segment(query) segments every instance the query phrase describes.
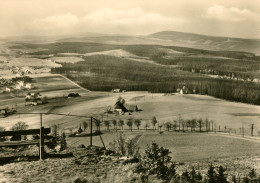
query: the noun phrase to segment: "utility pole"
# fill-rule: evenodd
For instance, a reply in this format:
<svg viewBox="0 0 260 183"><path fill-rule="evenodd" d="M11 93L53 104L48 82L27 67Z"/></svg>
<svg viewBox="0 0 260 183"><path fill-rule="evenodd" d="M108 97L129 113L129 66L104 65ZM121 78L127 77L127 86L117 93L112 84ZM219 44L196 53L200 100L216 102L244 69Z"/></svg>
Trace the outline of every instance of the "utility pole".
<svg viewBox="0 0 260 183"><path fill-rule="evenodd" d="M92 125L93 117L91 115L90 126L90 148L92 145Z"/></svg>
<svg viewBox="0 0 260 183"><path fill-rule="evenodd" d="M42 124L42 113L40 113L40 150L39 148L40 152L39 150L40 160L43 160L44 158L45 153L44 152L44 128Z"/></svg>

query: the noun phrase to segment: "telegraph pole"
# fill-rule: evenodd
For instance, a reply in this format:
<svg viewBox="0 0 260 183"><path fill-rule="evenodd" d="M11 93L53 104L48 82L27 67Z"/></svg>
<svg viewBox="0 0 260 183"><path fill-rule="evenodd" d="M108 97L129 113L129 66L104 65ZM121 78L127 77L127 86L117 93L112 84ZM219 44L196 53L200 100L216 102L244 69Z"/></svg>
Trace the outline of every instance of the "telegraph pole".
<svg viewBox="0 0 260 183"><path fill-rule="evenodd" d="M40 160L43 160L44 158L45 153L44 152L44 127L42 125L42 113L40 113L40 150L39 148L40 152L39 150Z"/></svg>
<svg viewBox="0 0 260 183"><path fill-rule="evenodd" d="M90 126L90 148L92 145L92 125L93 117L91 115Z"/></svg>

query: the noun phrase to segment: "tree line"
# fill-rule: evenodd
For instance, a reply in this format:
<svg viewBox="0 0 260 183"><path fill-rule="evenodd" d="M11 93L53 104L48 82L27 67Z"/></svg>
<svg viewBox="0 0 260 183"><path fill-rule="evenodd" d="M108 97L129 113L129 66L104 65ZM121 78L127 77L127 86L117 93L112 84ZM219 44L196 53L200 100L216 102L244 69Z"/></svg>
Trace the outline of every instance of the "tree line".
<svg viewBox="0 0 260 183"><path fill-rule="evenodd" d="M59 68L52 68L52 72L66 75L69 78L77 82L82 86L91 90L102 91L111 91L112 88L119 88L131 91L145 91L154 92L171 93L176 92L178 88L182 88L184 86L189 89L189 93L193 93L205 95L208 95L227 100L241 102L259 105L260 103L260 85L256 83L250 82L231 80L216 78L211 78L204 75L177 70L175 68L171 68L138 62L127 60L129 59L120 58L109 56L91 56L89 57L84 57L85 61L73 64L71 63L62 63L63 67Z"/></svg>

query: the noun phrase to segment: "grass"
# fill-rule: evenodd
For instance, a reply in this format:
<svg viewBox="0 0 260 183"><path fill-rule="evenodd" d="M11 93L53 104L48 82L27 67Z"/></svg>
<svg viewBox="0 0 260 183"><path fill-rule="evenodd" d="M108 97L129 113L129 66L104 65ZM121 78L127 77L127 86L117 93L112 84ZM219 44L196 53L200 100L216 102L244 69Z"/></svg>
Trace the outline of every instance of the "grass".
<svg viewBox="0 0 260 183"><path fill-rule="evenodd" d="M212 134L186 133L188 134L183 133L163 134L159 135L157 134L144 134L140 140L138 144L141 148L141 152L145 150L147 144L151 144L151 142L155 142L159 144L164 147L169 148L172 153L173 160L177 162L195 161L202 160L210 160L212 161L223 158L227 158L243 156L251 156L260 155L260 143L250 142L245 140L229 138L221 136L211 135Z"/></svg>
<svg viewBox="0 0 260 183"><path fill-rule="evenodd" d="M184 163L177 165L177 173L180 173L193 167L205 175L210 163L217 167L221 165L226 168L229 175L235 172L242 175L247 174L250 169L253 168L259 173L260 169L259 163L260 159L260 143L256 143L224 137L221 137L208 134L201 134L195 133L191 134L179 133L167 133L159 135L158 133L147 132L142 134L143 135L138 144L141 148L142 153L146 147L146 144L151 144L153 141L164 147L169 148L172 153L173 161L178 162L180 161ZM86 149L76 148L70 148L66 151L73 152L74 156L64 159L57 158L53 159L47 159L43 161L17 162L0 166L0 181L13 182L61 182L68 183L77 181L103 183L120 182L124 183L131 182L140 182L140 174L135 173L136 164L132 164L122 165L116 157L112 157L100 156L96 158L101 158L101 161L95 162L95 158L89 161L88 159L82 158L86 153ZM103 136L106 141L112 140L115 136L115 133L111 133ZM150 177L149 182L159 182L159 180L154 177ZM127 132L126 135L129 137L136 135L136 133ZM33 153L34 149L29 153Z"/></svg>

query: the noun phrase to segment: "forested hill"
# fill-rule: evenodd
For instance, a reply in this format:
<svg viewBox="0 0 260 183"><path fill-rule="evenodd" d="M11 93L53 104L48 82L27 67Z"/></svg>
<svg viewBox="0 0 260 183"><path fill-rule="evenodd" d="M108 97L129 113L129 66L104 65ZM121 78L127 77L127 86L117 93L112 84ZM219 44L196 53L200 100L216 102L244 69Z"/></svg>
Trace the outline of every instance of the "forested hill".
<svg viewBox="0 0 260 183"><path fill-rule="evenodd" d="M197 48L204 49L216 50L237 51L246 51L254 53L260 54L260 40L258 39L243 39L239 38L221 37L210 36L197 34L179 32L171 31L162 31L164 32L160 32L149 35L147 37L155 39L164 40L170 42L174 42L175 45L182 46Z"/></svg>
<svg viewBox="0 0 260 183"><path fill-rule="evenodd" d="M164 31L148 35L144 35L140 36L136 35L93 35L89 36L88 34L72 35L72 36L56 40L59 42L90 42L110 44L119 44L123 45L136 44L160 45L167 46L177 46L194 48L201 49L225 51L240 51L251 52L260 55L260 39L246 39L226 37L219 37L197 34L187 33L171 31Z"/></svg>

